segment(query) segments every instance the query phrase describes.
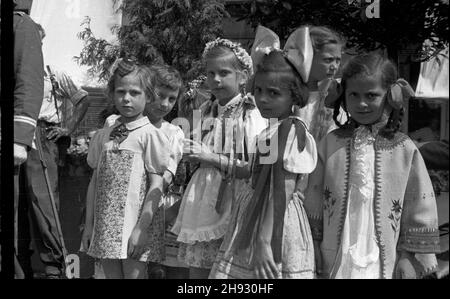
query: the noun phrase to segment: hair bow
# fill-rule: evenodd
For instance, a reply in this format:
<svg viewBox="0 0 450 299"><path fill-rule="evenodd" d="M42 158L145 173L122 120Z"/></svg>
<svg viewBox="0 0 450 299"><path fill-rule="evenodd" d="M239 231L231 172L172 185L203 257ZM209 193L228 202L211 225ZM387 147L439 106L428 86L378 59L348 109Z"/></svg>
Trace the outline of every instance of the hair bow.
<svg viewBox="0 0 450 299"><path fill-rule="evenodd" d="M295 68L300 75L304 82L308 81L312 63L314 52L309 31L309 27L304 26L295 30L288 38L283 49L286 58ZM278 35L266 27L259 25L256 32L255 39L251 52L253 63L256 67L261 61L264 56L275 50L280 50L280 41Z"/></svg>
<svg viewBox="0 0 450 299"><path fill-rule="evenodd" d="M414 91L407 81L401 78L399 78L396 82L391 85L390 90L389 90L387 95L388 103L395 109L400 109L404 107L405 106L405 102L410 98L414 96Z"/></svg>
<svg viewBox="0 0 450 299"><path fill-rule="evenodd" d="M134 70L136 66L136 61L134 58L130 57L127 57L123 58L117 58L111 66L109 70L111 76L117 71L119 72L118 73L121 77L125 76L134 71Z"/></svg>

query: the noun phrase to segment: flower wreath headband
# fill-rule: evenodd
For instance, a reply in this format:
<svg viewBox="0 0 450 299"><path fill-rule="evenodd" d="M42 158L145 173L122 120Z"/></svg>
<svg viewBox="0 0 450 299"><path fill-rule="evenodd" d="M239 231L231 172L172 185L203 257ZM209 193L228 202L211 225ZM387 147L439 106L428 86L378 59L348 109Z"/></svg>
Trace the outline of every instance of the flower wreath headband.
<svg viewBox="0 0 450 299"><path fill-rule="evenodd" d="M281 51L283 55L299 74L305 83L308 82L311 69L314 52L310 36L309 27L303 26L295 30L288 38L283 49L280 49L280 41L278 35L266 27L259 25L256 32L255 39L251 52L251 56L253 60L253 64L257 67L265 55L267 55L273 51Z"/></svg>
<svg viewBox="0 0 450 299"><path fill-rule="evenodd" d="M253 73L253 66L252 59L245 49L238 43L233 42L227 39L217 38L216 39L207 43L205 47L204 51L202 55L204 61L209 52L214 48L219 46L223 46L228 48L233 51L238 60L244 67L244 68L248 70L250 77Z"/></svg>

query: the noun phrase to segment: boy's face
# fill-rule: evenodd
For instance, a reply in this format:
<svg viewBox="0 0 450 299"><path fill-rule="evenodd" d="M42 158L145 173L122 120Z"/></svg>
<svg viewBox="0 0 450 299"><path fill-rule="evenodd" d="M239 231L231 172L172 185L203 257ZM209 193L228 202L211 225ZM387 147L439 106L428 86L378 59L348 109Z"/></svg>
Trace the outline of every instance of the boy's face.
<svg viewBox="0 0 450 299"><path fill-rule="evenodd" d="M150 119L155 120L159 120L166 116L173 108L176 103L179 93L179 89L170 89L166 87L156 87L154 91L155 97L153 101L147 103L145 109L145 113Z"/></svg>

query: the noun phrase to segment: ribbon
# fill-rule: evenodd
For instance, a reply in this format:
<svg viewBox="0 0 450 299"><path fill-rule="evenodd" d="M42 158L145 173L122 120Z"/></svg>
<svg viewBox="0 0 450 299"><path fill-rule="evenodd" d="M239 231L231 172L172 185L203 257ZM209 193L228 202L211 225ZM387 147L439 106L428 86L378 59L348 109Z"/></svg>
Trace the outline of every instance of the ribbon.
<svg viewBox="0 0 450 299"><path fill-rule="evenodd" d="M308 26L304 26L295 30L288 38L284 47L283 52L285 57L294 67L300 75L304 82L307 82L309 78L314 52ZM257 66L261 61L263 57L273 51L280 51L280 41L278 36L271 30L263 26L259 25L256 32L255 39L251 52L251 56L253 61L253 65Z"/></svg>
<svg viewBox="0 0 450 299"><path fill-rule="evenodd" d="M119 75L119 76L123 77L134 71L136 67L136 59L132 58L117 58L112 65L109 70L110 76L111 76L117 71Z"/></svg>
<svg viewBox="0 0 450 299"><path fill-rule="evenodd" d="M285 185L287 172L284 168L283 158L289 133L293 124L295 128L298 141L299 150L302 151L305 147L305 137L306 131L300 120L294 117L284 120L278 128L278 134L273 136L278 136L278 156L277 161L273 164L259 164L259 160L260 154L258 153L253 175L254 192L248 206L243 215L243 223L242 227L238 232L234 243L231 249L233 253L239 250L246 250L253 245L260 230L261 225L264 220L265 212L269 203L270 191L274 192L272 197L274 208L272 237L271 244L274 260L277 264L281 262L282 254L282 245L284 222L284 217L288 194L291 194L294 190L286 190ZM271 174L273 174L273 189L270 188L271 182L270 183ZM295 183L291 185L295 188Z"/></svg>
<svg viewBox="0 0 450 299"><path fill-rule="evenodd" d="M398 110L406 106L405 105L405 104L408 99L414 96L414 91L407 81L401 78L399 78L395 83L391 85L389 92L388 90L387 98L388 102L394 109Z"/></svg>
<svg viewBox="0 0 450 299"><path fill-rule="evenodd" d="M109 139L114 141L114 149L117 150L118 150L118 145L124 141L128 136L130 131L126 128L125 124L121 124L113 128L110 134Z"/></svg>

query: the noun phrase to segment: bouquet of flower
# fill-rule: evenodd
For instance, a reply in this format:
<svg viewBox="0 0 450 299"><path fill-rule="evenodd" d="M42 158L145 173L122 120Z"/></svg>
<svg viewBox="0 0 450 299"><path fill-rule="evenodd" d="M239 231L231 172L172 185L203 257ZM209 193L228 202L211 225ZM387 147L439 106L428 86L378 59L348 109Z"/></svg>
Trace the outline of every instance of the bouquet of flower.
<svg viewBox="0 0 450 299"><path fill-rule="evenodd" d="M89 146L87 138L83 137L80 137L76 139L75 140L67 150L67 154L71 156L78 157L87 155Z"/></svg>

